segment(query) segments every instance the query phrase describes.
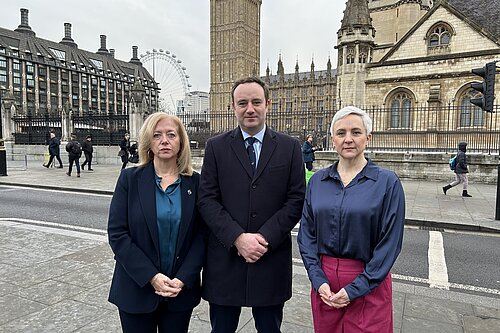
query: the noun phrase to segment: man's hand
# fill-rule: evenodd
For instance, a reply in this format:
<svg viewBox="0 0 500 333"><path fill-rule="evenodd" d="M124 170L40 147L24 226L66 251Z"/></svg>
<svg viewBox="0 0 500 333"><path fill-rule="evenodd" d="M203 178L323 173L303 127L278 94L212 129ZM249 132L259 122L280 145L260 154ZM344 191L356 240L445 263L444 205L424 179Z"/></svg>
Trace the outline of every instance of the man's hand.
<svg viewBox="0 0 500 333"><path fill-rule="evenodd" d="M260 259L268 250L268 243L261 234L255 233L243 233L235 240L234 244L238 250L238 254L242 256L246 261L248 263L254 263Z"/></svg>

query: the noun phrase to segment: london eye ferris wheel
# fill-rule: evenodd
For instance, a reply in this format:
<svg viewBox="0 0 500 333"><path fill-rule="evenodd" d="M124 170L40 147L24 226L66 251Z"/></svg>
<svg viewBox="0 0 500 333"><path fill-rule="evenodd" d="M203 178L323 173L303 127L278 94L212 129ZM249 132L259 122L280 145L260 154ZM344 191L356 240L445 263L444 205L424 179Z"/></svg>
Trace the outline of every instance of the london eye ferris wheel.
<svg viewBox="0 0 500 333"><path fill-rule="evenodd" d="M189 77L186 73L186 67L182 66L182 61L169 51L161 49L158 50L154 49L140 55L140 61L153 77L155 81L159 84L160 91L159 98L159 110L172 114L178 114L182 112L186 98L189 94L190 86Z"/></svg>

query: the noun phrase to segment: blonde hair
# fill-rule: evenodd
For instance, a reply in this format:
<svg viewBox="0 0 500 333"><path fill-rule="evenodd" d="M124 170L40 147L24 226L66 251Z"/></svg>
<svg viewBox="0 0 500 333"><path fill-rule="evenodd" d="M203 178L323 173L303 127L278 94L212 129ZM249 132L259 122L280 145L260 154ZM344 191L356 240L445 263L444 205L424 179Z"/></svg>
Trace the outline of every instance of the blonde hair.
<svg viewBox="0 0 500 333"><path fill-rule="evenodd" d="M187 131L178 117L162 112L156 112L147 117L139 132L139 141L138 146L139 160L138 167L144 167L152 161L154 157L151 152L151 143L154 131L158 123L162 120L167 119L172 121L176 126L180 141L180 149L177 158L177 165L179 174L189 176L191 176L193 172L192 166L191 153Z"/></svg>

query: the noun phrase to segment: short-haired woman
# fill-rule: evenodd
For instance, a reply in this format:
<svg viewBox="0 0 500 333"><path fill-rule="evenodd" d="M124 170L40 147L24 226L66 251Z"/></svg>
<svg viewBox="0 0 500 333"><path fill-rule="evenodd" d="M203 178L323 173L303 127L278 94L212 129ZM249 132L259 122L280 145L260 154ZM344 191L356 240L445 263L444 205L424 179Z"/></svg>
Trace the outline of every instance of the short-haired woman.
<svg viewBox="0 0 500 333"><path fill-rule="evenodd" d="M366 111L353 107L346 107L336 112L331 125L332 142L339 156L339 160L329 167L318 171L311 177L307 188L298 237L299 248L312 285L311 301L315 333L393 332L392 306L392 284L390 270L400 252L402 244L405 213L405 199L403 189L399 179L394 172L381 168L365 158L364 151L371 138L372 122Z"/></svg>

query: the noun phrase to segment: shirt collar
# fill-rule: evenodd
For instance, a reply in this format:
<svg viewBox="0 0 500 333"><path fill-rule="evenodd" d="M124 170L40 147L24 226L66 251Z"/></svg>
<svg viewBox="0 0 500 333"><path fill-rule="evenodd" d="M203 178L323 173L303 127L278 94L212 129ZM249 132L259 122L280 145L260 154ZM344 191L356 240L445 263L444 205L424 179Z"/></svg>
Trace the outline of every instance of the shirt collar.
<svg viewBox="0 0 500 333"><path fill-rule="evenodd" d="M377 180L378 176L378 167L369 159L368 158L367 163L360 173L362 177L366 177L375 180ZM330 178L340 180L340 176L337 170L338 165L338 161L336 161L336 162L332 164L322 176L321 180L326 180L324 179Z"/></svg>
<svg viewBox="0 0 500 333"><path fill-rule="evenodd" d="M266 130L266 126L265 123L263 129L254 135L252 136L255 137L261 144L263 141L264 135ZM243 137L244 141L249 137L251 137L251 135L247 133L241 129L241 130Z"/></svg>

